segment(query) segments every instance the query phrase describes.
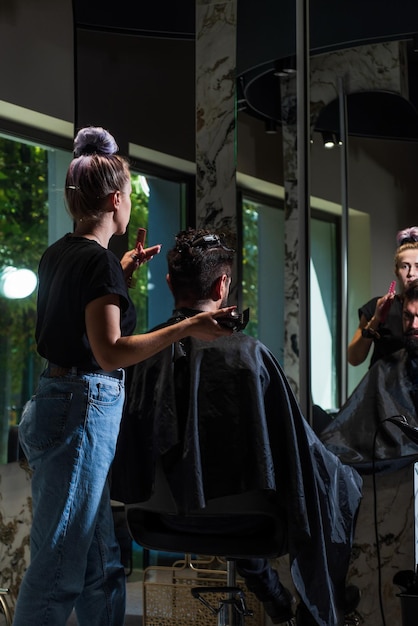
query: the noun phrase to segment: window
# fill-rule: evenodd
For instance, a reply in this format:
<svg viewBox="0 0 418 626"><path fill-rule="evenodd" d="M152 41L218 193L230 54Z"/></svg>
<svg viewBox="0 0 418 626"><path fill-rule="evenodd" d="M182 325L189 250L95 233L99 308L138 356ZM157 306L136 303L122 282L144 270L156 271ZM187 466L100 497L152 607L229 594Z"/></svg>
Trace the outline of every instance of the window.
<svg viewBox="0 0 418 626"><path fill-rule="evenodd" d="M185 210L186 184L180 181L142 174L132 169L132 181L133 187L131 220L129 226L129 248L133 248L136 240L137 228L142 227L147 229L146 245L162 244L161 253L153 258L151 262L139 267L137 284L130 294L137 308L137 315L138 319L137 332L143 332L168 319L173 309L173 301L171 293L166 282L167 267L166 258L166 251L173 246L175 234L185 227Z"/></svg>
<svg viewBox="0 0 418 626"><path fill-rule="evenodd" d="M281 207L244 197L242 202L243 220L242 283L242 308L250 307L250 322L245 332L259 339L271 350L281 364L283 364L284 344L284 261L285 257L284 236L284 211ZM339 407L338 386L338 308L339 304L337 247L338 237L338 220L333 216L315 211L311 220L311 351L312 373L311 385L313 402L326 409Z"/></svg>
<svg viewBox="0 0 418 626"><path fill-rule="evenodd" d="M279 361L283 360L284 330L284 277L283 273L284 259L284 213L282 208L253 200L245 197L242 204L243 218L242 285L242 302L243 309L250 307L250 321L247 327L247 332L267 345Z"/></svg>
<svg viewBox="0 0 418 626"><path fill-rule="evenodd" d="M325 409L335 409L340 406L338 377L339 371L339 326L340 294L338 289L339 281L339 264L337 251L339 238L337 217L316 213L311 220L311 385L313 402Z"/></svg>
<svg viewBox="0 0 418 626"><path fill-rule="evenodd" d="M23 406L33 393L40 372L43 366L42 359L38 356L34 342L34 329L36 310L36 289L28 294L13 294L6 287L7 278L12 275L14 287L18 279L16 270L31 271L36 278L38 262L43 251L62 229L68 230L71 221L62 208L62 194L63 168L69 161L68 153L0 135L0 296L1 325L0 330L0 395L1 419L0 462L6 462L10 426L18 424ZM56 208L59 203L61 208L61 218L56 210L52 210L55 219L49 219L51 207Z"/></svg>

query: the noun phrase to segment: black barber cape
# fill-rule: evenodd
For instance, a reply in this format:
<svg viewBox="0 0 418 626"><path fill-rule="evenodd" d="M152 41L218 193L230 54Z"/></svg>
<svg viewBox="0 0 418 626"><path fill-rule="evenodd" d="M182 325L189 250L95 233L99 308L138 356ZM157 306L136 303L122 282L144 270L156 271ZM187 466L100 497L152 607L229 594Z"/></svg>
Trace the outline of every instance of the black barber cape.
<svg viewBox="0 0 418 626"><path fill-rule="evenodd" d="M176 344L133 368L112 477L112 497L127 504L146 500L152 492L156 459L163 457L171 488L184 511L202 507L212 497L258 489L277 490L281 496L286 516L291 573L296 589L320 626L341 626L341 616L336 607L335 597L342 599L354 531L354 522L361 498L361 479L355 470L346 465L324 447L305 420L284 374L274 357L262 343L241 333L207 342L192 339ZM183 461L181 474L176 465L179 459Z"/></svg>
<svg viewBox="0 0 418 626"><path fill-rule="evenodd" d="M418 445L410 440L399 427L386 420L391 417L403 415L411 426L418 426L417 408L418 396L418 357L410 357L405 348L377 361L370 369L332 421L319 435L322 442L344 462L353 466L361 473L366 474L376 471L383 472L394 471L418 459Z"/></svg>

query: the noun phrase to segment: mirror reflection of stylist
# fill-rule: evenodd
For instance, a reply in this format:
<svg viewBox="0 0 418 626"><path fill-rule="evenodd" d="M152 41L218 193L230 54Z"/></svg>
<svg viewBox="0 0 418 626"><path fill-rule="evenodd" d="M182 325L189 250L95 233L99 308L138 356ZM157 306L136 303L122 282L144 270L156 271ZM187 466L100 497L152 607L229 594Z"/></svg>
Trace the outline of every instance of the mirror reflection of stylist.
<svg viewBox="0 0 418 626"><path fill-rule="evenodd" d="M383 297L374 297L359 309L359 324L348 347L347 355L349 363L354 366L359 365L365 361L373 344L373 350L370 362L370 367L379 359L403 348L402 313L402 303L404 291L413 280L418 278L418 227L411 227L399 232L396 239L398 247L395 256L395 274L398 280L399 293L389 290Z"/></svg>

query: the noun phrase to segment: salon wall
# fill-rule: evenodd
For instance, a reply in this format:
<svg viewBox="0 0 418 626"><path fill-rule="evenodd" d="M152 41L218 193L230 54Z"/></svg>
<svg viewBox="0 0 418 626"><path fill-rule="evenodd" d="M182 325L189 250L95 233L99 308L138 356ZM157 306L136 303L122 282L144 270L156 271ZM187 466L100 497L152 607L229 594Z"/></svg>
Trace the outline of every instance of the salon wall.
<svg viewBox="0 0 418 626"><path fill-rule="evenodd" d="M195 148L194 43L189 41L158 39L81 31L77 33L78 49L77 78L79 87L78 106L78 125L98 123L111 128L122 144L124 140L194 162Z"/></svg>
<svg viewBox="0 0 418 626"><path fill-rule="evenodd" d="M370 215L370 241L372 262L371 273L371 288L374 294L383 293L392 279L393 273L393 254L395 250L395 237L397 230L417 222L417 213L416 183L418 156L418 143L386 140L364 139L349 137L348 195L349 207ZM341 202L339 149L325 150L319 136L315 136L315 141L312 149L311 170L312 186L311 190L313 195L326 198L337 203Z"/></svg>
<svg viewBox="0 0 418 626"><path fill-rule="evenodd" d="M72 11L70 0L0 0L0 101L4 101L67 121L73 121L73 44ZM0 103L0 118L2 115L2 108Z"/></svg>

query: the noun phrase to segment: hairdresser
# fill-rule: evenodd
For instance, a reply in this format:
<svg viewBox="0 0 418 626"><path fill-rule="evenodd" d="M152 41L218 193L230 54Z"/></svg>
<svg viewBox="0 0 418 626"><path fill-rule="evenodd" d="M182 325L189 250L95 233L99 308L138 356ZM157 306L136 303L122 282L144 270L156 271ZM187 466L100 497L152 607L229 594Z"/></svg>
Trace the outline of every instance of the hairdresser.
<svg viewBox="0 0 418 626"><path fill-rule="evenodd" d="M383 296L373 298L359 309L359 325L354 334L347 351L348 362L354 366L359 365L364 362L373 346L370 363L371 367L378 359L391 354L404 346L402 319L403 295L411 282L418 278L418 227L412 227L401 231L397 235L397 250L395 256L395 265L394 269L398 284L398 289L391 289Z"/></svg>
<svg viewBox="0 0 418 626"><path fill-rule="evenodd" d="M36 332L37 350L47 363L34 396L25 407L19 429L20 441L33 473L32 480L33 519L30 541L31 561L19 591L13 626L65 626L74 607L79 626L123 626L125 610L125 574L114 532L107 475L114 456L124 401L124 368L147 358L187 336L210 340L232 333L219 326L216 320L234 307L199 314L168 327L143 335L131 335L135 326L135 312L126 285L133 270L160 250L160 245L145 249L141 245L123 256L122 262L107 248L112 235L124 235L129 221L131 208L131 182L128 162L117 154L118 148L113 137L102 128L88 127L79 131L74 142L74 157L68 169L65 186L66 202L76 228L48 248L40 261Z"/></svg>

